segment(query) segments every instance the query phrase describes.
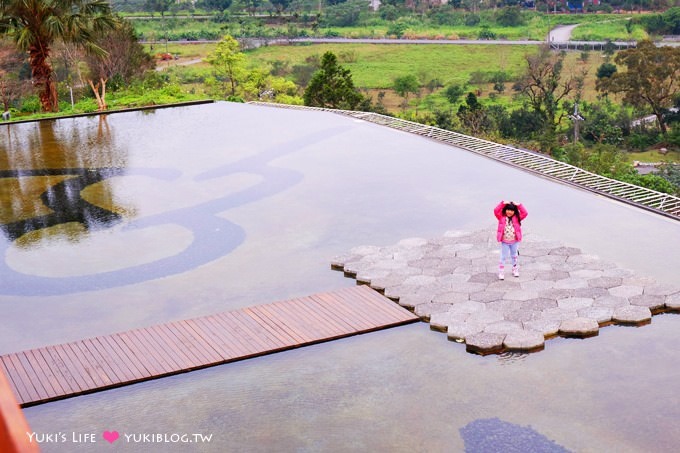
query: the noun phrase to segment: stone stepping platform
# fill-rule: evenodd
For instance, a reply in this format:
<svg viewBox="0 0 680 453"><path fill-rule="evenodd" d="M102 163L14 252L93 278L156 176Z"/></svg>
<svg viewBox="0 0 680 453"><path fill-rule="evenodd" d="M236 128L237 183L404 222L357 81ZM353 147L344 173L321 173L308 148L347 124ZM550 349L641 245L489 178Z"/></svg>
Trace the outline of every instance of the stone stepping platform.
<svg viewBox="0 0 680 453"><path fill-rule="evenodd" d="M529 352L543 350L546 339L556 336L575 337L589 337L597 335L601 327L612 324L638 326L650 323L653 315L667 311L680 311L680 285L659 284L651 278L638 276L631 270L622 268L559 242L526 235L520 247L520 277L513 277L508 270L505 281L498 280L499 246L495 237L495 226L481 231L450 231L437 238L408 238L390 246L359 246L332 260L331 268L357 280L358 284L368 285L417 315L434 330L447 333L449 340L466 344L467 351L484 354L518 351Z"/></svg>
<svg viewBox="0 0 680 453"><path fill-rule="evenodd" d="M366 286L357 286L319 294L240 309L203 317L173 322L114 334L8 354L0 356L0 375L5 374L15 398L23 407L221 364L419 321L418 317ZM4 396L0 392L0 403Z"/></svg>

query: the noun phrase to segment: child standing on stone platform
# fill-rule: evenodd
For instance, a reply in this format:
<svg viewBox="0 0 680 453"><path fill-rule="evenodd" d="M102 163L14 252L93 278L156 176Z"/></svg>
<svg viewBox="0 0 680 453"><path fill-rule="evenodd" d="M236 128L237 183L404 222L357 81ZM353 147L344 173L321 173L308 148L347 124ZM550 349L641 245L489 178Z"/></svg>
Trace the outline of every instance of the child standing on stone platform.
<svg viewBox="0 0 680 453"><path fill-rule="evenodd" d="M520 202L518 203L501 201L494 209L494 214L498 220L497 235L497 239L501 246L498 278L504 281L504 270L506 258L511 257L512 261L512 275L519 278L518 250L518 246L522 239L521 221L529 214Z"/></svg>

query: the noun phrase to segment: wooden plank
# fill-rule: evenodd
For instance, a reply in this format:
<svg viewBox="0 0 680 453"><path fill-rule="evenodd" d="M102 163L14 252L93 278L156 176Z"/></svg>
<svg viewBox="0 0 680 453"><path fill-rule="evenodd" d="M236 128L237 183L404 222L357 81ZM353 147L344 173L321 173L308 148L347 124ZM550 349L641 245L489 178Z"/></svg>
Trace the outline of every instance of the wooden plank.
<svg viewBox="0 0 680 453"><path fill-rule="evenodd" d="M249 316L263 328L265 329L280 342L284 345L287 346L298 343L296 339L289 335L276 324L272 321L263 316L253 309L255 307L249 307L244 309L244 314Z"/></svg>
<svg viewBox="0 0 680 453"><path fill-rule="evenodd" d="M188 354L186 352L178 339L168 331L163 325L158 325L156 326L151 326L147 328L153 333L154 333L158 343L162 344L166 354L168 355L172 355L173 360L178 363L182 370L190 368L193 362L193 358Z"/></svg>
<svg viewBox="0 0 680 453"><path fill-rule="evenodd" d="M49 399L65 393L63 389L40 353L35 350L29 350L25 351L32 361L35 364L34 371L42 377L42 381L47 391Z"/></svg>
<svg viewBox="0 0 680 453"><path fill-rule="evenodd" d="M151 328L143 328L138 330L138 332L143 333L148 340L151 346L156 352L158 357L160 357L168 370L179 370L183 369L181 361L177 359L176 354L172 353L167 349L167 345L159 338Z"/></svg>
<svg viewBox="0 0 680 453"><path fill-rule="evenodd" d="M151 339L146 337L144 333L138 329L136 329L126 333L129 340L134 343L135 346L144 358L154 362L154 366L156 370L156 375L160 375L169 373L175 370L177 368L170 366L165 357L156 351L155 344Z"/></svg>
<svg viewBox="0 0 680 453"><path fill-rule="evenodd" d="M70 385L67 377L65 377L54 363L46 348L41 348L32 350L34 356L40 363L40 358L48 370L44 372L52 375L54 379L53 386L57 391L60 387L63 393L71 393L73 390Z"/></svg>
<svg viewBox="0 0 680 453"><path fill-rule="evenodd" d="M73 342L68 344L73 352L78 357L85 367L86 370L90 376L95 382L97 388L110 386L112 382L107 372L104 371L99 363L100 361L98 357L94 357L90 351L89 351L82 340L77 342Z"/></svg>
<svg viewBox="0 0 680 453"><path fill-rule="evenodd" d="M353 330L369 329L373 329L376 325L362 313L358 312L351 307L346 305L343 300L339 295L339 293L335 293L333 299L324 294L315 295L311 297L318 302L322 306L330 313L337 318L342 318L345 323Z"/></svg>
<svg viewBox="0 0 680 453"><path fill-rule="evenodd" d="M234 317L224 316L228 314L223 313L201 320L206 324L210 331L215 333L222 341L226 349L231 352L232 357L249 356L269 348L268 344L263 338L258 338L257 334L250 331L248 326Z"/></svg>
<svg viewBox="0 0 680 453"><path fill-rule="evenodd" d="M223 359L227 361L240 356L240 355L234 348L230 341L225 336L221 335L221 330L211 318L199 318L192 320L203 333L204 338L219 352Z"/></svg>
<svg viewBox="0 0 680 453"><path fill-rule="evenodd" d="M332 328L330 325L321 318L314 316L312 311L307 308L299 299L293 299L285 303L275 303L271 305L276 306L290 314L291 312L299 317L311 334L316 338L324 338L331 337L337 334L337 329Z"/></svg>
<svg viewBox="0 0 680 453"><path fill-rule="evenodd" d="M108 357L111 361L110 363L117 365L114 368L116 374L122 382L128 381L134 379L135 373L126 358L119 353L118 349L113 347L105 337L96 337L92 339L92 343L96 346L97 350L102 354L102 357Z"/></svg>
<svg viewBox="0 0 680 453"><path fill-rule="evenodd" d="M194 345L201 350L206 359L205 363L209 363L213 362L217 363L223 361L224 357L219 354L219 352L214 349L197 330L196 324L190 320L184 320L177 323L191 340Z"/></svg>
<svg viewBox="0 0 680 453"><path fill-rule="evenodd" d="M134 377L148 377L153 375L149 369L150 367L144 365L143 361L137 355L134 351L129 348L125 342L120 336L120 334L114 334L106 337L107 339L112 346L112 347L116 348L119 353L125 356L128 362L136 372Z"/></svg>
<svg viewBox="0 0 680 453"><path fill-rule="evenodd" d="M358 304L365 304L366 309L370 307L375 308L375 313L382 313L397 322L401 320L408 320L412 318L417 318L417 316L403 309L393 302L385 303L383 299L377 298L380 295L371 290L360 290L352 294L352 298L346 296L346 300L353 301Z"/></svg>
<svg viewBox="0 0 680 453"><path fill-rule="evenodd" d="M207 316L163 324L0 356L0 370L6 374L13 392L24 406L169 375L181 372L261 355L374 330L382 327L416 321L420 319L365 285L340 290L214 314Z"/></svg>
<svg viewBox="0 0 680 453"><path fill-rule="evenodd" d="M23 352L19 352L15 354L26 373L31 383L41 399L45 400L49 398L49 395L42 381L41 377L36 374L33 365L32 367L31 359L28 358L26 354L27 350Z"/></svg>
<svg viewBox="0 0 680 453"><path fill-rule="evenodd" d="M75 379L66 368L62 360L57 352L53 347L49 346L50 347L41 348L40 352L54 374L60 378L61 385L68 391L75 394L80 393L81 389Z"/></svg>
<svg viewBox="0 0 680 453"><path fill-rule="evenodd" d="M0 369L7 377L12 389L16 399L21 403L25 401L29 401L28 391L25 389L24 384L19 378L18 376L14 376L14 367L11 362L8 356L0 357Z"/></svg>
<svg viewBox="0 0 680 453"><path fill-rule="evenodd" d="M169 327L173 334L178 338L189 354L192 354L199 363L207 363L212 360L211 356L201 345L196 343L184 325L179 322L174 322Z"/></svg>
<svg viewBox="0 0 680 453"><path fill-rule="evenodd" d="M140 362L152 376L164 374L164 369L160 365L155 357L149 353L149 351L142 344L138 344L131 332L124 332L117 334L117 336Z"/></svg>
<svg viewBox="0 0 680 453"><path fill-rule="evenodd" d="M19 390L22 400L29 399L35 399L39 398L38 394L30 380L26 372L20 362L16 354L9 354L8 359L9 359L5 364L10 373L13 382L20 383Z"/></svg>
<svg viewBox="0 0 680 453"><path fill-rule="evenodd" d="M269 304L256 307L266 313L273 319L274 319L288 331L299 339L300 344L308 343L314 341L314 337L311 333L307 332L300 326L296 320L292 318L286 313L271 304Z"/></svg>
<svg viewBox="0 0 680 453"><path fill-rule="evenodd" d="M225 319L232 319L237 322L241 329L249 333L250 336L259 340L260 345L263 341L269 350L277 350L284 347L284 343L267 329L255 321L253 318L242 311L237 310L232 312L226 312L216 315L216 320Z"/></svg>
<svg viewBox="0 0 680 453"><path fill-rule="evenodd" d="M105 351L103 351L99 342L94 339L85 339L80 344L91 356L91 362L96 359L97 363L96 366L100 368L100 373L104 374L109 382L109 386L123 381L120 371L115 365L116 365Z"/></svg>
<svg viewBox="0 0 680 453"><path fill-rule="evenodd" d="M86 391L96 386L95 382L89 376L80 362L77 356L73 355L72 354L67 344L52 345L53 351L57 353L61 360L58 363L66 369L61 372L68 372L73 378L78 385L81 391Z"/></svg>
<svg viewBox="0 0 680 453"><path fill-rule="evenodd" d="M308 308L310 315L318 319L320 324L326 326L328 330L327 338L330 339L340 338L348 335L348 332L356 332L356 323L354 322L339 319L319 302L310 297L306 297L299 300L299 303L302 304Z"/></svg>
<svg viewBox="0 0 680 453"><path fill-rule="evenodd" d="M345 331L351 331L356 332L365 329L369 329L374 326L365 320L358 314L354 312L347 307L337 298L330 298L322 294L317 294L309 297L318 306L317 311L330 317L343 325Z"/></svg>

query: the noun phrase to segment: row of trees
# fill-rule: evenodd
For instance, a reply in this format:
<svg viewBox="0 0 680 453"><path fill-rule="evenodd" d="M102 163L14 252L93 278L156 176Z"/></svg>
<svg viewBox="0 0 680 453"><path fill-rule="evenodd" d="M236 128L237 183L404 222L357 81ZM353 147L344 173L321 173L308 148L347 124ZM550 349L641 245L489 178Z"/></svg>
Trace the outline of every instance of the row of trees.
<svg viewBox="0 0 680 453"><path fill-rule="evenodd" d="M454 115L451 111L438 110L414 119L446 129L461 131L474 135L515 140L522 142L532 138L538 141L542 149L555 157L594 172L668 193L678 192L678 167L670 165L663 168L661 175L639 175L627 161L621 146L624 135L651 138L651 144L657 140L644 124L634 125L627 108L614 105L609 99L608 95L620 95L625 105L654 113L661 135L661 141L680 147L680 129L670 137L668 123L678 121L678 116L670 109L680 105L680 48L658 47L648 41L642 41L637 48L620 52L615 59L614 71L609 71L599 77L597 85L603 97L598 103L587 103L580 100L584 75L562 75L563 54L552 52L547 46L535 54L526 56L526 71L516 85L524 99L523 107L511 111L501 105L483 105L473 91L467 94ZM304 99L306 105L332 108L378 110L353 84L350 72L338 64L336 56L328 52L323 56L322 66L306 89ZM419 90L418 81L414 75L395 78L393 90L405 98ZM465 94L460 86L452 85L443 90L453 105ZM573 107L580 101L583 116L573 117ZM570 143L566 136L573 134L575 140ZM577 128L582 121L580 136Z"/></svg>
<svg viewBox="0 0 680 453"><path fill-rule="evenodd" d="M6 108L22 82L20 71L11 71L21 66L21 53L27 53L30 70L30 81L37 91L43 111L54 112L59 110L56 82L52 63L56 45L67 64L76 69L79 85L88 84L92 89L101 110L106 109L106 82L115 76L127 81L154 66L153 58L145 53L138 43L132 26L114 15L108 2L101 0L35 0L31 1L5 0L0 3L0 36L10 38L15 46L15 52L4 50L14 58L3 59L4 70L0 75L0 95ZM86 72L81 71L81 62L85 62Z"/></svg>

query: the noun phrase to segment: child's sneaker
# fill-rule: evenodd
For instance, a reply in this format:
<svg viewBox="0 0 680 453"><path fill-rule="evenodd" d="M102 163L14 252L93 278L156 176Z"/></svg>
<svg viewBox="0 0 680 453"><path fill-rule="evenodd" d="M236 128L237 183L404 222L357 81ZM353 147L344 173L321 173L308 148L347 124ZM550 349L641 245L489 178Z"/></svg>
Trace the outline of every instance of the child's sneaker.
<svg viewBox="0 0 680 453"><path fill-rule="evenodd" d="M513 276L515 277L519 277L519 270L518 266L513 266L512 273Z"/></svg>
<svg viewBox="0 0 680 453"><path fill-rule="evenodd" d="M500 271L498 275L499 280L504 280L504 272L502 271Z"/></svg>

